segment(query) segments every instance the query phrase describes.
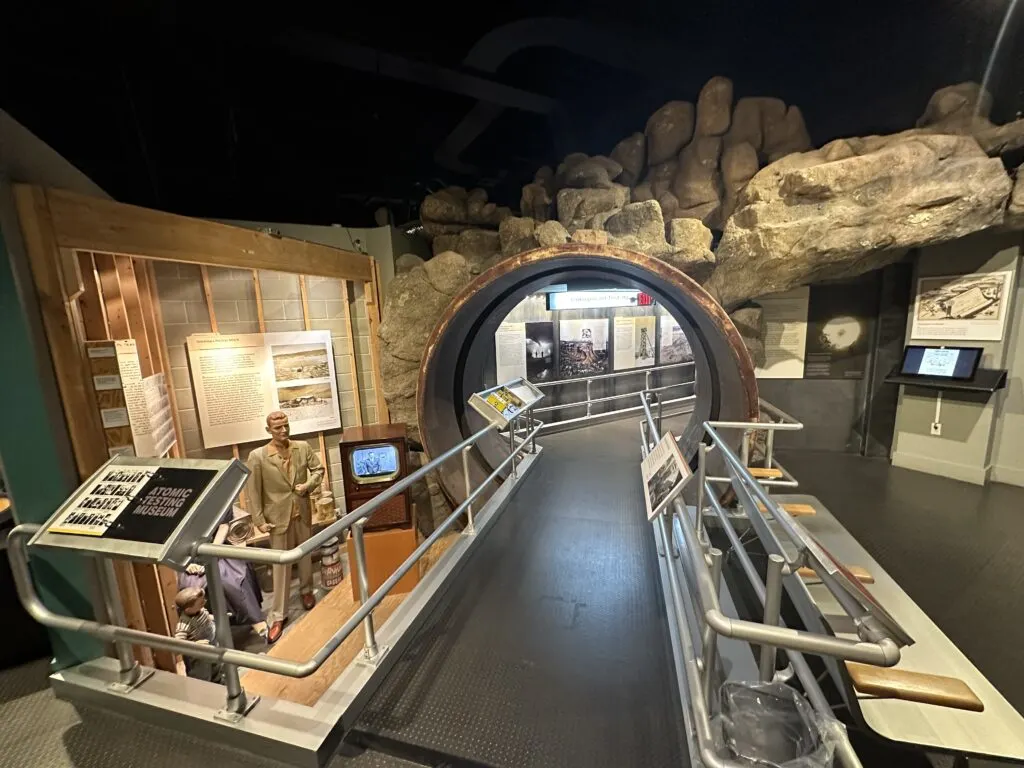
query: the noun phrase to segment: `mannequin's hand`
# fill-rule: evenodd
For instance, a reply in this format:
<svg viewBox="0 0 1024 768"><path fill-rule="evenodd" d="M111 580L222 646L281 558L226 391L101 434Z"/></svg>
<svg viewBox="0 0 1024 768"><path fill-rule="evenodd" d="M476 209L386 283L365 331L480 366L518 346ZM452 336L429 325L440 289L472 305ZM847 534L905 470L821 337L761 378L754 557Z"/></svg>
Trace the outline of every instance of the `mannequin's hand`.
<svg viewBox="0 0 1024 768"><path fill-rule="evenodd" d="M296 494L300 496L306 496L309 490L308 484L303 483L295 485L293 490Z"/></svg>
<svg viewBox="0 0 1024 768"><path fill-rule="evenodd" d="M265 523L257 526L258 530L263 533L268 533L272 530L270 524Z"/></svg>

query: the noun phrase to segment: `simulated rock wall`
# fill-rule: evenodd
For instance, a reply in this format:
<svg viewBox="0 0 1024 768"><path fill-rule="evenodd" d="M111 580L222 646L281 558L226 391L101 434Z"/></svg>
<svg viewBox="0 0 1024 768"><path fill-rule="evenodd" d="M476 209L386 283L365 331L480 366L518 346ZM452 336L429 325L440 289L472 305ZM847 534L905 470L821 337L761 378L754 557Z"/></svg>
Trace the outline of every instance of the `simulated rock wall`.
<svg viewBox="0 0 1024 768"><path fill-rule="evenodd" d="M412 254L400 258L386 299L380 333L385 394L394 421L406 421L416 434L415 391L426 340L453 295L479 273L503 259L533 248L569 242L614 244L665 260L704 285L731 313L756 362L764 358L757 297L822 280L856 275L896 261L910 248L941 243L993 226L1024 230L1024 188L1018 168L1016 185L998 155L1024 146L1024 119L1000 126L990 123L991 97L974 82L941 88L932 96L916 126L895 135L843 138L813 150L800 109L773 98L742 98L734 103L732 81L714 76L702 89L695 102L672 101L659 108L639 131L621 140L605 155L568 154L556 168L542 167L522 190L518 215L488 200L485 190L449 187L428 195L420 208L424 231L432 240L434 258L425 262Z"/></svg>

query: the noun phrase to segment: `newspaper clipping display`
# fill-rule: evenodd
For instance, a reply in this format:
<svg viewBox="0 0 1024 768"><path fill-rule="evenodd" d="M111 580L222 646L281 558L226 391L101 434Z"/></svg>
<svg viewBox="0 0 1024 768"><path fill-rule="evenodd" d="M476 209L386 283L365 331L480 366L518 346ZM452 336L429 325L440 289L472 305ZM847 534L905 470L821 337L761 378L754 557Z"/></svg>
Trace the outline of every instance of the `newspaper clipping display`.
<svg viewBox="0 0 1024 768"><path fill-rule="evenodd" d="M673 434L668 431L641 463L641 471L644 484L645 499L649 521L659 514L667 505L686 485L692 477L692 471L684 458Z"/></svg>
<svg viewBox="0 0 1024 768"><path fill-rule="evenodd" d="M278 409L288 414L292 433L296 435L338 428L341 424L334 359L330 331L298 331L261 334L199 334L188 337L187 344L190 364L204 444L207 448L266 439L266 415Z"/></svg>
<svg viewBox="0 0 1024 768"><path fill-rule="evenodd" d="M912 339L962 340L967 341L1000 341L1003 336L1013 282L1013 271L1003 271L983 274L919 278L914 306Z"/></svg>
<svg viewBox="0 0 1024 768"><path fill-rule="evenodd" d="M526 341L526 324L522 322L502 323L495 334L496 383L503 383L527 376Z"/></svg>
<svg viewBox="0 0 1024 768"><path fill-rule="evenodd" d="M804 367L809 299L809 288L805 286L793 290L758 298L757 302L763 309L765 365L756 369L756 377L763 378L799 379L804 377Z"/></svg>
<svg viewBox="0 0 1024 768"><path fill-rule="evenodd" d="M616 316L614 320L614 352L613 367L615 371L655 365L655 328L656 318L652 316Z"/></svg>

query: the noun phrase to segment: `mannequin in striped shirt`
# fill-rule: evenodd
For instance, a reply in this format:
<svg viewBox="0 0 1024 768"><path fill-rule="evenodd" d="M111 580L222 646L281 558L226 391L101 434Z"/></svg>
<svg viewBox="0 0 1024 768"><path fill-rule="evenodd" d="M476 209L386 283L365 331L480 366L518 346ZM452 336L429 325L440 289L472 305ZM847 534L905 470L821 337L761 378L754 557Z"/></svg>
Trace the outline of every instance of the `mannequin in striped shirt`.
<svg viewBox="0 0 1024 768"><path fill-rule="evenodd" d="M179 591L174 599L179 616L175 632L176 638L204 644L214 644L215 636L215 625L213 617L205 607L205 593L200 587L188 587ZM215 672L212 663L184 656L187 676L209 681L213 680Z"/></svg>

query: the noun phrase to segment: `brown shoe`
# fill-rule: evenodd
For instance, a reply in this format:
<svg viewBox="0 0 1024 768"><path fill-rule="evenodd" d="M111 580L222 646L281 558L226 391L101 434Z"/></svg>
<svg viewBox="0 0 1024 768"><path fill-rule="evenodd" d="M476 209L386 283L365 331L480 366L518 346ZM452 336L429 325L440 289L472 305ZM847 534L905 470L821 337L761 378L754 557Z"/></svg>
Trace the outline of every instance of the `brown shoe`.
<svg viewBox="0 0 1024 768"><path fill-rule="evenodd" d="M303 606L306 611L311 610L315 606L316 602L315 597L313 593L306 593L301 596Z"/></svg>
<svg viewBox="0 0 1024 768"><path fill-rule="evenodd" d="M277 621L272 624L268 633L267 638L268 644L274 644L282 636L284 623L283 621Z"/></svg>

